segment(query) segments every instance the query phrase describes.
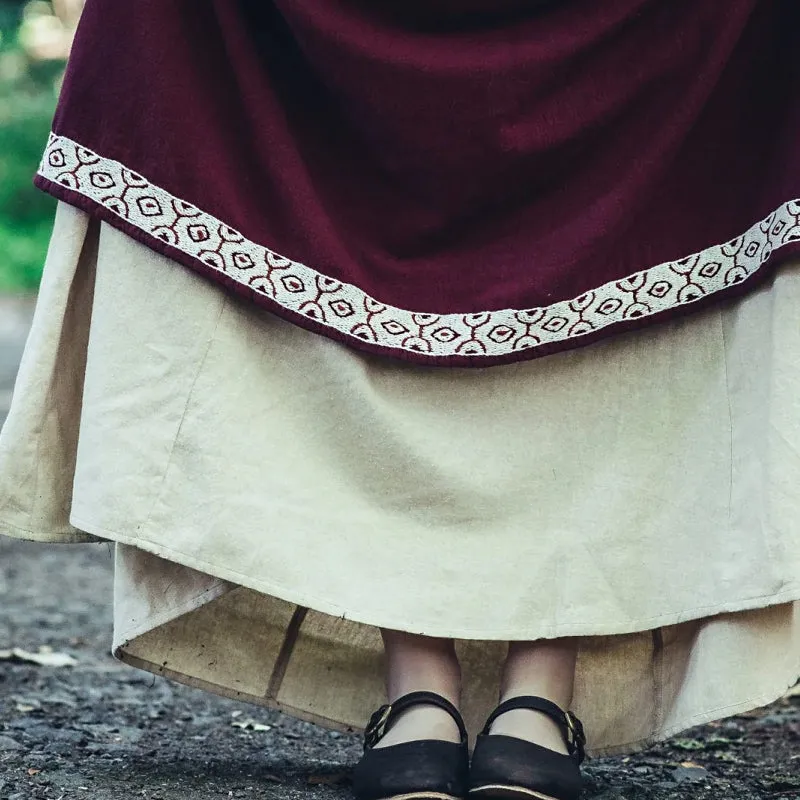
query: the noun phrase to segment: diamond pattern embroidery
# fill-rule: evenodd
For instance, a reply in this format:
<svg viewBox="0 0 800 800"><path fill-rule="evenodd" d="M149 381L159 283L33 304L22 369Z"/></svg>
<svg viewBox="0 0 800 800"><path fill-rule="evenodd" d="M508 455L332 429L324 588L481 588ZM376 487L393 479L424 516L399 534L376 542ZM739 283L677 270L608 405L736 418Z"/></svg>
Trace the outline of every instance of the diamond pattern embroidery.
<svg viewBox="0 0 800 800"><path fill-rule="evenodd" d="M242 234L182 198L175 197L121 163L101 156L62 136L52 134L38 171L42 177L88 198L152 238L165 242L185 255L247 287L274 305L313 321L317 329L330 329L342 337L366 341L377 347L423 354L426 361L464 355L477 365L487 357L535 355L536 348L564 342L625 322L653 315L724 290L753 276L775 250L800 239L800 199L791 199L735 239L673 261L659 264L542 308L492 310L466 314L431 314L424 310L395 308L372 297L355 285L345 283L245 238Z"/></svg>

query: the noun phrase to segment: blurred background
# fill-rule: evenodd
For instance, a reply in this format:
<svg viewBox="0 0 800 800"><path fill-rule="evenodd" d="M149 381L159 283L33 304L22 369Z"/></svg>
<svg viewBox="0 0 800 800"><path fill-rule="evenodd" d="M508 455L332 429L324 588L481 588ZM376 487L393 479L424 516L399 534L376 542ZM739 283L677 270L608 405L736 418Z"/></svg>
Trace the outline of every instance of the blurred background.
<svg viewBox="0 0 800 800"><path fill-rule="evenodd" d="M32 293L38 287L56 201L32 187L32 180L45 146L67 58L84 0L0 0L0 295Z"/></svg>

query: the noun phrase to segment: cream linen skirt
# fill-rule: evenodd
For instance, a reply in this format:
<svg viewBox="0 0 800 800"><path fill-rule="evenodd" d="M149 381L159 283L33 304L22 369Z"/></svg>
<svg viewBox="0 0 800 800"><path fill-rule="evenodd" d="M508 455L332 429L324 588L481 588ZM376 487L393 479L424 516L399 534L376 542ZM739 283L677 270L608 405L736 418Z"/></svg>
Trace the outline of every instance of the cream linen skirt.
<svg viewBox="0 0 800 800"><path fill-rule="evenodd" d="M590 755L631 752L689 727L769 703L796 681L800 667L800 263L791 264L747 298L655 327L531 362L481 369L420 367L361 353L280 320L64 204L58 213L37 309L8 420L0 436L0 530L8 535L48 542L115 541L116 553L114 655L133 665L213 692L272 707L330 726L358 730L383 698L380 626L457 639L465 675L465 713L473 731L495 702L506 640L574 636L579 643L574 710L587 727Z"/></svg>

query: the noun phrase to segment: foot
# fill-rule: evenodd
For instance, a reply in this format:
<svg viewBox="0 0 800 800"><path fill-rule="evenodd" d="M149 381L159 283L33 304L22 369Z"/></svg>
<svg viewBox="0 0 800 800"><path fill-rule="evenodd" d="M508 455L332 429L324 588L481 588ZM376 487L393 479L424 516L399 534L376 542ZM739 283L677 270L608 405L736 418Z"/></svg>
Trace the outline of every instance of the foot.
<svg viewBox="0 0 800 800"><path fill-rule="evenodd" d="M491 726L490 733L510 736L532 742L562 754L568 754L567 746L560 728L555 722L543 713L529 709L516 709L507 712L498 717Z"/></svg>
<svg viewBox="0 0 800 800"><path fill-rule="evenodd" d="M450 715L438 707L421 705L410 708L398 716L396 721L385 735L376 745L376 749L411 741L433 739L456 743L460 743L460 736L457 725Z"/></svg>

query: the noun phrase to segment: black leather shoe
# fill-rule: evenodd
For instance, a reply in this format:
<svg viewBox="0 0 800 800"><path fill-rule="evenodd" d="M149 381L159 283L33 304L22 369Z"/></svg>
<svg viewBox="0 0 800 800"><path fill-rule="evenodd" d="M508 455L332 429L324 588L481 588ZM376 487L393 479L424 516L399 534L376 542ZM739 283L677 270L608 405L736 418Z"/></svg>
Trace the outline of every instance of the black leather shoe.
<svg viewBox="0 0 800 800"><path fill-rule="evenodd" d="M458 710L445 698L431 692L414 692L400 698L390 705L383 706L373 714L365 732L364 755L354 771L353 790L356 800L461 800L466 797L469 767L466 727ZM458 744L441 740L417 740L376 749L375 746L389 729L400 713L413 706L423 704L434 705L448 712L458 725L461 740Z"/></svg>
<svg viewBox="0 0 800 800"><path fill-rule="evenodd" d="M565 712L554 703L542 697L524 696L510 699L499 705L490 716L477 740L473 755L469 785L469 798L516 798L528 800L577 800L582 787L582 779L579 765L585 758L585 735L580 720L570 712ZM543 712L559 724L567 744L568 756L540 745L515 737L495 734L489 735L489 729L497 717L506 712L514 709L530 709Z"/></svg>

